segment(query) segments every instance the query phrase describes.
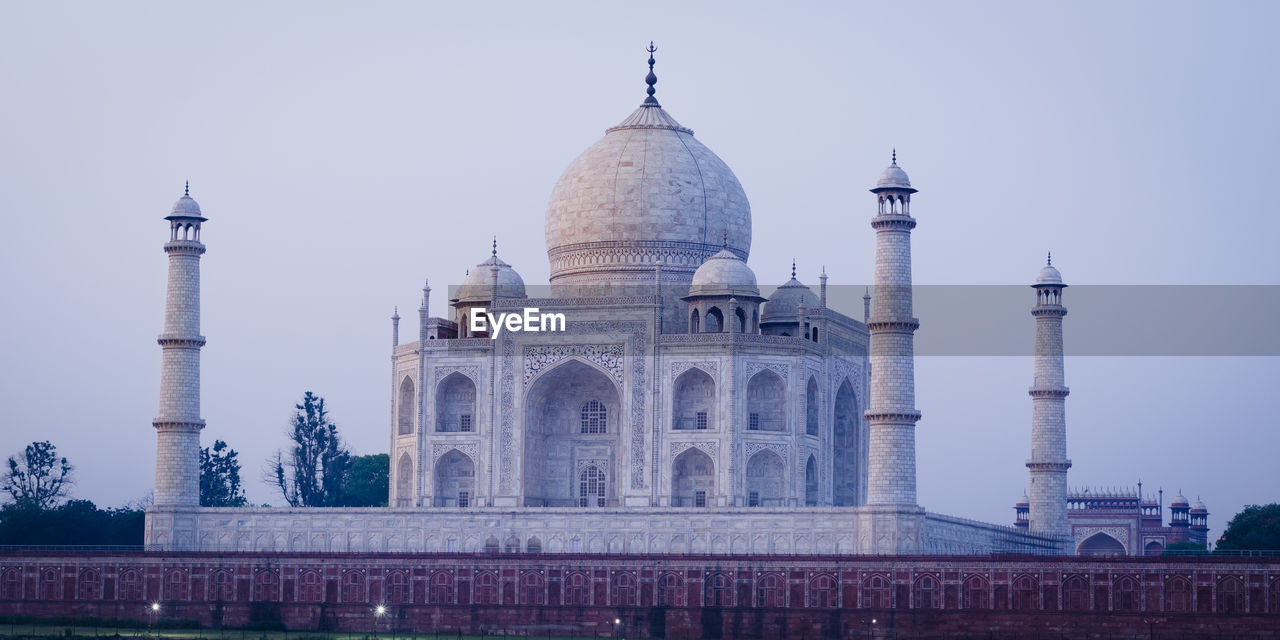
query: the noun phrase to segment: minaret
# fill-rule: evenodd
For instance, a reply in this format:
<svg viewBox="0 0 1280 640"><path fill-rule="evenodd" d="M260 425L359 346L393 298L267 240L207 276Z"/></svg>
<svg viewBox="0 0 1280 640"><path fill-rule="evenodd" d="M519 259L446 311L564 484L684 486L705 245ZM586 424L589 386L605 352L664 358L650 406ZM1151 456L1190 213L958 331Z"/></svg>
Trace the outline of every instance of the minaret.
<svg viewBox="0 0 1280 640"><path fill-rule="evenodd" d="M864 413L869 423L868 478L867 503L871 505L916 506L915 425L921 416L914 404L914 333L920 324L913 314L910 234L917 222L909 215L911 194L915 193L905 172L897 165L895 150L892 164L881 175L872 193L878 196L878 212L871 225L876 232L876 247L872 314L867 324L871 337L869 409Z"/></svg>
<svg viewBox="0 0 1280 640"><path fill-rule="evenodd" d="M1068 311L1062 304L1062 291L1066 287L1058 270L1051 265L1051 255L1032 288L1036 289L1037 303L1032 312L1036 320L1036 334L1034 364L1034 383L1029 392L1033 402L1031 455L1026 464L1030 472L1030 488L1029 531L1034 534L1056 536L1065 541L1069 536L1066 502L1067 492L1067 473L1072 464L1066 457L1065 399L1069 392L1064 382L1062 320Z"/></svg>
<svg viewBox="0 0 1280 640"><path fill-rule="evenodd" d="M201 225L205 220L198 204L190 197L188 187L165 219L170 222L171 236L163 248L169 259L164 331L157 340L163 351L158 415L153 422L157 435L156 479L154 489L154 504L158 507L199 507L200 431L206 424L200 416L200 351L206 340L200 333L200 283L199 264L206 247L199 241Z"/></svg>

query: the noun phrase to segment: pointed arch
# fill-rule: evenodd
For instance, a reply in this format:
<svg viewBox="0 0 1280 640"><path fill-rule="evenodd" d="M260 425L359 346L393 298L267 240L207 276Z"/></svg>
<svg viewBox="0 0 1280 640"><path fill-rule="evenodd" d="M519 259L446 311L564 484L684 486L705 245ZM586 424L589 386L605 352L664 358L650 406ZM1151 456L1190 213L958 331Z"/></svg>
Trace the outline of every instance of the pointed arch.
<svg viewBox="0 0 1280 640"><path fill-rule="evenodd" d="M435 506L446 507L469 507L475 505L475 464L471 458L457 449L451 449L436 460L434 473L435 477L434 498Z"/></svg>
<svg viewBox="0 0 1280 640"><path fill-rule="evenodd" d="M942 609L942 584L937 575L925 573L917 577L913 585L913 607L920 609Z"/></svg>
<svg viewBox="0 0 1280 640"><path fill-rule="evenodd" d="M1113 604L1112 610L1132 612L1140 610L1142 602L1140 582L1132 576L1122 575L1114 580L1112 596Z"/></svg>
<svg viewBox="0 0 1280 640"><path fill-rule="evenodd" d="M697 367L692 367L677 377L674 383L672 428L679 430L704 430L714 428L714 411L716 395L716 383L708 373Z"/></svg>
<svg viewBox="0 0 1280 640"><path fill-rule="evenodd" d="M690 448L676 457L672 464L672 505L686 507L710 506L713 502L715 483L715 466L709 455L696 448Z"/></svg>
<svg viewBox="0 0 1280 640"><path fill-rule="evenodd" d="M1101 556L1122 556L1127 554L1124 544L1114 537L1104 532L1098 532L1079 543L1077 550L1077 555Z"/></svg>
<svg viewBox="0 0 1280 640"><path fill-rule="evenodd" d="M1089 588L1088 581L1081 575L1072 575L1063 580L1062 587L1063 609L1069 611L1084 611L1089 609Z"/></svg>
<svg viewBox="0 0 1280 640"><path fill-rule="evenodd" d="M693 308L691 311L689 323L689 333L696 333L700 332L701 324L701 317L697 308Z"/></svg>
<svg viewBox="0 0 1280 640"><path fill-rule="evenodd" d="M819 483L816 459L814 455L810 455L807 460L805 468L805 506L817 506L820 500L819 493Z"/></svg>
<svg viewBox="0 0 1280 640"><path fill-rule="evenodd" d="M748 430L773 431L786 431L786 384L778 374L767 368L761 370L751 377L747 385Z"/></svg>
<svg viewBox="0 0 1280 640"><path fill-rule="evenodd" d="M436 432L467 432L476 430L475 420L477 391L475 382L468 376L456 371L447 376L436 385L435 402Z"/></svg>
<svg viewBox="0 0 1280 640"><path fill-rule="evenodd" d="M1245 601L1245 587L1243 582L1235 576L1228 576L1220 580L1217 586L1217 612L1230 614L1237 613L1242 613L1246 612Z"/></svg>
<svg viewBox="0 0 1280 640"><path fill-rule="evenodd" d="M859 502L860 469L859 458L860 424L858 403L851 380L844 378L839 386L835 397L833 413L832 468L832 498L835 506L856 506Z"/></svg>
<svg viewBox="0 0 1280 640"><path fill-rule="evenodd" d="M786 480L785 463L777 453L767 448L755 453L748 461L746 468L746 486L748 494L748 505L753 506L786 506Z"/></svg>
<svg viewBox="0 0 1280 640"><path fill-rule="evenodd" d="M703 320L704 332L709 333L716 333L724 331L725 322L723 314L719 308L712 306L706 312Z"/></svg>
<svg viewBox="0 0 1280 640"><path fill-rule="evenodd" d="M807 435L815 436L819 435L819 424L820 420L819 397L818 386L816 377L810 376L806 385L805 402L806 413L805 414L805 431Z"/></svg>
<svg viewBox="0 0 1280 640"><path fill-rule="evenodd" d="M1189 613L1192 609L1192 584L1188 578L1181 576L1174 576L1165 581L1164 592L1164 611L1170 612Z"/></svg>
<svg viewBox="0 0 1280 640"><path fill-rule="evenodd" d="M963 596L962 608L969 609L988 609L988 585L987 581L983 576L974 574L964 578L962 598Z"/></svg>
<svg viewBox="0 0 1280 640"><path fill-rule="evenodd" d="M569 357L545 369L532 379L528 385L524 401L523 506L573 507L579 504L579 445L589 438L591 447L616 451L619 438L618 417L622 415L622 398L619 386L612 374L593 363L578 357ZM618 499L616 491L619 476L616 463L599 456L601 468L612 481L606 501L613 503Z"/></svg>
<svg viewBox="0 0 1280 640"><path fill-rule="evenodd" d="M1036 577L1029 575L1023 575L1015 578L1012 585L1013 598L1011 607L1015 610L1032 610L1039 609L1039 582Z"/></svg>
<svg viewBox="0 0 1280 640"><path fill-rule="evenodd" d="M401 507L413 506L413 462L408 452L403 452L398 460L396 470L396 506Z"/></svg>
<svg viewBox="0 0 1280 640"><path fill-rule="evenodd" d="M413 434L416 411L415 393L416 389L411 377L407 375L402 379L399 389L397 416L397 434L404 435Z"/></svg>
<svg viewBox="0 0 1280 640"><path fill-rule="evenodd" d="M520 604L525 605L543 605L546 601L546 588L545 579L538 571L530 570L523 572L520 578Z"/></svg>

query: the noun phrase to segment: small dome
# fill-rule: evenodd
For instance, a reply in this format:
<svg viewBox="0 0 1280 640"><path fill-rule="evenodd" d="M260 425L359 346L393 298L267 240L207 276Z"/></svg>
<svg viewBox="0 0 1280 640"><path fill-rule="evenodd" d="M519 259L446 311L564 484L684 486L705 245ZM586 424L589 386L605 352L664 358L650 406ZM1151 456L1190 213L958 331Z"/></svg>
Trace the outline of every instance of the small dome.
<svg viewBox="0 0 1280 640"><path fill-rule="evenodd" d="M1202 512L1207 513L1207 506L1203 502L1198 499L1191 507L1191 512Z"/></svg>
<svg viewBox="0 0 1280 640"><path fill-rule="evenodd" d="M875 187L870 191L875 192L892 189L909 191L914 193L917 190L913 188L905 171L896 164L896 150L894 150L891 165L882 172L878 179Z"/></svg>
<svg viewBox="0 0 1280 640"><path fill-rule="evenodd" d="M876 188L881 189L893 188L900 189L904 188L911 189L908 174L895 163L884 170L877 181Z"/></svg>
<svg viewBox="0 0 1280 640"><path fill-rule="evenodd" d="M716 296L760 297L755 274L739 256L725 247L719 252L707 259L694 273L688 296Z"/></svg>
<svg viewBox="0 0 1280 640"><path fill-rule="evenodd" d="M462 303L487 302L496 298L526 298L525 286L523 280L513 268L493 254L490 258L479 264L469 272L457 289L454 301ZM492 268L495 264L498 268L497 281L497 296L493 292L493 277Z"/></svg>
<svg viewBox="0 0 1280 640"><path fill-rule="evenodd" d="M1171 503L1171 507L1176 508L1185 508L1189 507L1189 502L1187 498L1180 494L1173 498Z"/></svg>
<svg viewBox="0 0 1280 640"><path fill-rule="evenodd" d="M1017 501L1015 507L1029 507L1030 503L1029 498L1025 492Z"/></svg>
<svg viewBox="0 0 1280 640"><path fill-rule="evenodd" d="M807 309L813 309L819 306L820 300L809 288L798 281L793 274L792 278L786 283L778 288L768 299L762 310L761 323L774 322L795 322L798 314L798 309L802 302Z"/></svg>
<svg viewBox="0 0 1280 640"><path fill-rule="evenodd" d="M1063 283L1060 272L1056 268L1051 265L1047 265L1040 271L1036 281L1036 285L1062 285Z"/></svg>
<svg viewBox="0 0 1280 640"><path fill-rule="evenodd" d="M204 219L199 205L189 194L189 184L184 190L184 195L173 204L170 214L165 219L180 218L199 218Z"/></svg>

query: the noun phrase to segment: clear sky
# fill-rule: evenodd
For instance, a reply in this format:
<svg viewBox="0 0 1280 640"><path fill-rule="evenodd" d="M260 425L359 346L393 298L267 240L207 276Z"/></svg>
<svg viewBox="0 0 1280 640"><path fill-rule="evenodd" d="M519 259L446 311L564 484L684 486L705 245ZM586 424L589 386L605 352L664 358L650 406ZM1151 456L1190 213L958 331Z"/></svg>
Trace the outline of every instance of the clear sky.
<svg viewBox="0 0 1280 640"><path fill-rule="evenodd" d="M915 279L923 285L1028 284L1049 251L1072 285L1280 285L1274 181L1279 171L1276 3L485 3L0 3L0 363L0 454L9 455L35 439L49 439L78 466L78 496L115 506L148 492L152 482L165 269L166 213L187 179L205 213L203 397L204 443L223 438L241 452L251 501L281 503L257 477L304 390L319 393L357 453L385 452L390 428L389 318L395 305L412 318L423 278L445 287L488 255L490 236L530 285L547 282L543 211L553 183L570 161L641 102L647 42L658 43L658 98L734 169L752 202L755 238L749 260L764 285L785 281L793 256L808 284L824 264L833 284L863 285L871 276L874 200L867 192L895 146L916 187ZM1280 500L1275 357L1090 357L1067 361L1070 484L1162 487L1208 502L1214 532L1243 505ZM1006 524L1027 481L1030 358L929 356L918 362L920 503L931 510ZM1030 335L1032 319L1024 310L989 319ZM1235 332L1239 318L1223 317L1204 332ZM431 313L445 315L445 295L435 294ZM922 315L921 339L940 319Z"/></svg>

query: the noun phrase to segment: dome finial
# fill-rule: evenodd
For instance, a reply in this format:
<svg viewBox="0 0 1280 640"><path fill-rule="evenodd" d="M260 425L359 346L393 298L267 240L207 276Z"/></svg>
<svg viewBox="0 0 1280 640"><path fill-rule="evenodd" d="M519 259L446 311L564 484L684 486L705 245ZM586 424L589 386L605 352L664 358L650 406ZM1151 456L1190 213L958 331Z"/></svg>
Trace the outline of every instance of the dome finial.
<svg viewBox="0 0 1280 640"><path fill-rule="evenodd" d="M1052 266L1051 257L1051 251L1047 253L1047 266Z"/></svg>
<svg viewBox="0 0 1280 640"><path fill-rule="evenodd" d="M722 249L727 249L727 231L725 231L722 235Z"/></svg>
<svg viewBox="0 0 1280 640"><path fill-rule="evenodd" d="M660 106L655 97L656 90L654 84L656 86L657 78L654 72L655 59L653 55L656 50L656 48L651 40L649 47L645 50L650 54L648 59L649 71L645 79L648 86L646 91L647 96L643 104L648 105Z"/></svg>
<svg viewBox="0 0 1280 640"><path fill-rule="evenodd" d="M892 149L892 153L891 164L896 166L896 147Z"/></svg>
<svg viewBox="0 0 1280 640"><path fill-rule="evenodd" d="M496 257L496 249L497 245L496 238L496 234L493 238L492 245L492 256Z"/></svg>
<svg viewBox="0 0 1280 640"><path fill-rule="evenodd" d="M185 182L184 191L184 197L189 197L189 180Z"/></svg>
<svg viewBox="0 0 1280 640"><path fill-rule="evenodd" d="M791 270L791 277L793 280L796 276L796 262L794 258L793 258Z"/></svg>

